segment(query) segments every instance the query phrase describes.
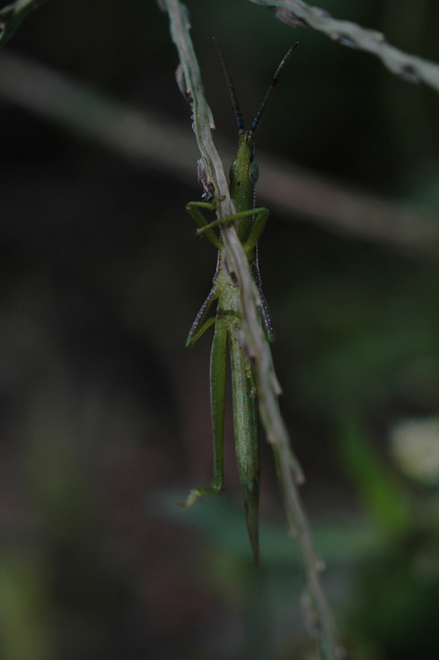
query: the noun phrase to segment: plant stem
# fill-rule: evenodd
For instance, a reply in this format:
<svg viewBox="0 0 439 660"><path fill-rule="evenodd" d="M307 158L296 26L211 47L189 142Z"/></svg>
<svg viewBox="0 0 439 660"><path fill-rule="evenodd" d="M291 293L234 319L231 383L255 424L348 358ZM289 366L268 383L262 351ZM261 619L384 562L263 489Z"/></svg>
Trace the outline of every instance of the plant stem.
<svg viewBox="0 0 439 660"><path fill-rule="evenodd" d="M439 65L424 59L418 56L410 55L390 45L381 32L364 28L353 22L335 19L324 9L317 7L311 7L302 0L249 0L256 4L262 5L274 11L277 17L284 22L294 27L311 28L323 33L331 39L345 46L371 53L379 58L386 67L395 75L408 82L415 83L422 82L439 92Z"/></svg>
<svg viewBox="0 0 439 660"><path fill-rule="evenodd" d="M302 471L290 448L290 441L287 430L279 410L278 399L281 390L274 371L270 350L258 321L256 310L257 290L250 274L247 258L233 226L222 229L223 258L239 289L241 304L242 324L247 352L254 365L258 387L260 415L267 437L276 452L283 488L285 509L291 533L295 535L301 551L312 613L312 624L309 616L307 622L318 640L322 660L341 660L344 656L328 605L320 577L322 563L317 556L306 515L297 488L304 480ZM159 7L168 12L172 38L176 45L181 60L177 76L184 95L191 104L193 112L193 127L202 157L204 170L208 183L213 185L219 202L217 206L218 220L234 213L222 162L213 143L211 131L213 126L212 115L205 99L200 73L189 32L189 18L187 8L177 0L160 0Z"/></svg>

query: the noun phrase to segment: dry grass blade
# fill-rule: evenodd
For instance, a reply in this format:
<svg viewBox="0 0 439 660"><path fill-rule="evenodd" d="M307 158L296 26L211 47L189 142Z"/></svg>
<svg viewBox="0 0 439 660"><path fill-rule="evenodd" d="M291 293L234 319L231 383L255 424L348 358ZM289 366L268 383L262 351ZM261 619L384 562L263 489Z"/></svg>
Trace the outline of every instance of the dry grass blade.
<svg viewBox="0 0 439 660"><path fill-rule="evenodd" d="M364 28L353 22L335 19L324 9L317 7L311 7L301 0L250 0L256 4L262 5L274 11L279 19L294 27L311 28L320 32L342 45L367 52L377 56L390 71L405 81L414 83L422 82L439 92L439 65L417 56L408 54L390 45L383 34L377 31Z"/></svg>
<svg viewBox="0 0 439 660"><path fill-rule="evenodd" d="M296 537L301 551L307 583L307 591L315 625L312 629L318 640L322 660L339 660L344 657L320 579L321 562L317 557L306 516L299 496L297 484L303 481L301 470L291 451L288 433L279 410L277 398L280 389L274 371L269 348L257 319L256 308L256 288L251 278L246 255L233 227L224 227L222 234L225 258L229 269L233 274L239 288L241 301L242 325L248 352L254 364L258 387L260 414L268 440L272 443L277 456L283 487L285 507L292 534ZM189 34L189 20L187 9L177 0L161 0L161 6L167 8L171 26L171 34L180 56L180 64L183 75L185 97L191 102L194 114L194 129L202 157L208 182L212 184L221 203L218 204L218 217L223 218L230 214L233 207L229 194L223 167L212 140L211 131L211 114L204 97L199 70Z"/></svg>

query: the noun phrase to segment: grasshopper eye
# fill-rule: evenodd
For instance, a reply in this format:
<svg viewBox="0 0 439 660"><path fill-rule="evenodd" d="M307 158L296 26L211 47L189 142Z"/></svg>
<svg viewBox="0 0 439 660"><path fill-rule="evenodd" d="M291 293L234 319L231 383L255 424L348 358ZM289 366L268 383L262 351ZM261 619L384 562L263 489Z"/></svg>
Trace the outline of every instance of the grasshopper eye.
<svg viewBox="0 0 439 660"><path fill-rule="evenodd" d="M257 183L259 176L259 169L258 165L256 161L252 161L251 165L250 163L250 168L249 175L251 183L254 185Z"/></svg>
<svg viewBox="0 0 439 660"><path fill-rule="evenodd" d="M229 178L231 183L234 179L234 175L236 164L236 158L232 163L230 167L229 174Z"/></svg>

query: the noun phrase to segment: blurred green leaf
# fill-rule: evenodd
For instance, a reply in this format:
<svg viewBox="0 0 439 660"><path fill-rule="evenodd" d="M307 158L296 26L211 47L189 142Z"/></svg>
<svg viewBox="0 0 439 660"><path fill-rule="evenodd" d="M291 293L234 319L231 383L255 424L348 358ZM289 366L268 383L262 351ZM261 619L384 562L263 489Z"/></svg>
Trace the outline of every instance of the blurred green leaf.
<svg viewBox="0 0 439 660"><path fill-rule="evenodd" d="M49 651L48 606L49 601L47 591L48 576L43 566L36 556L27 555L22 551L4 552L0 556L0 653L2 660L47 660Z"/></svg>
<svg viewBox="0 0 439 660"><path fill-rule="evenodd" d="M198 529L207 543L219 552L230 554L241 561L252 564L252 558L242 518L242 510L239 504L235 503L224 495L220 498L204 498L188 511L181 511L177 505L179 497L174 493L164 495L159 508L159 514L171 519L179 525L192 526ZM361 521L327 520L317 520L312 524L313 536L317 549L328 565L343 562L360 562L380 554L385 548L385 539L371 526ZM261 519L260 531L261 561L266 568L288 568L294 565L297 569L300 565L300 557L297 544L293 538L289 538L283 526L271 524Z"/></svg>
<svg viewBox="0 0 439 660"><path fill-rule="evenodd" d="M360 424L353 416L342 421L339 426L339 437L341 456L348 475L354 482L366 511L382 533L389 538L395 537L409 530L413 522L413 513L411 504L407 493L398 483L395 476L390 469L386 468L368 441Z"/></svg>

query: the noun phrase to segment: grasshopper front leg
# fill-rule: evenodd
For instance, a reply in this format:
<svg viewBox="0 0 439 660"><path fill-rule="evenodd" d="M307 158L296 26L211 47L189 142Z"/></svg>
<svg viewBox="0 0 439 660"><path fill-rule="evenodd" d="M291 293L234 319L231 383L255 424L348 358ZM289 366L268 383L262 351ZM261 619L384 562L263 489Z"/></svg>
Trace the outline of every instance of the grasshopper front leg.
<svg viewBox="0 0 439 660"><path fill-rule="evenodd" d="M199 234L203 233L214 246L219 250L220 250L222 246L219 238L212 229L212 225L215 226L214 223L208 223L202 212L202 208L204 210L215 211L216 207L216 203L204 202L191 202L186 205L186 209L198 227L197 233Z"/></svg>
<svg viewBox="0 0 439 660"><path fill-rule="evenodd" d="M269 210L264 207L240 211L225 218L218 219L208 224L201 212L198 212L204 222L199 222L193 214L194 206L197 211L201 208L206 208L213 211L216 207L208 203L198 202L192 202L185 207L193 218L198 226L197 235L206 235L210 238L211 232L217 238L215 233L213 232L213 228L245 219L254 216L254 222L247 238L243 245L246 252L250 252L254 248L262 234L269 216Z"/></svg>

